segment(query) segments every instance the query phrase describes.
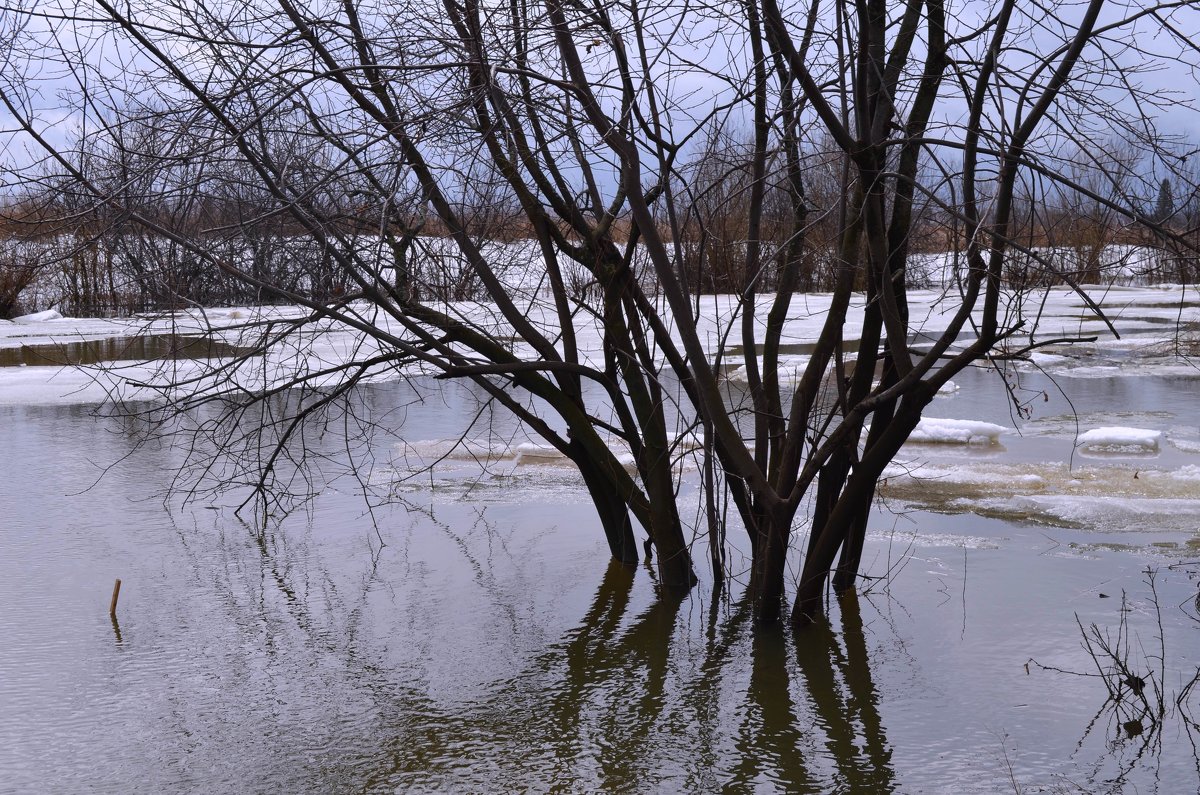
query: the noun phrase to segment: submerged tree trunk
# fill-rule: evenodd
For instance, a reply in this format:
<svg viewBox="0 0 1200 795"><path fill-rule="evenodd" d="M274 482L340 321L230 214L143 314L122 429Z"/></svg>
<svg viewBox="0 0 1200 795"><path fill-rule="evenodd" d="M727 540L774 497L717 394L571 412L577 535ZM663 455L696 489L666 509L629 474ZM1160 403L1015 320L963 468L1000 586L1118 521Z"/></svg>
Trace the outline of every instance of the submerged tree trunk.
<svg viewBox="0 0 1200 795"><path fill-rule="evenodd" d="M791 615L792 625L803 626L823 614L823 594L838 551L851 537L864 510L868 510L879 476L906 440L919 421L923 407L933 398L927 387L913 391L902 401L894 419L875 444L865 450L862 459L855 465L823 527L817 532L804 563Z"/></svg>
<svg viewBox="0 0 1200 795"><path fill-rule="evenodd" d="M870 494L865 497L853 517L844 542L833 582L834 590L839 593L850 591L854 588L858 576L867 527L871 512L877 486L877 482L871 485ZM895 408L895 401L886 401L875 411L871 427L867 435L866 449L871 449L880 442L891 424ZM880 387L886 388L895 383L895 372L888 359L885 365Z"/></svg>
<svg viewBox="0 0 1200 795"><path fill-rule="evenodd" d="M616 493L610 482L596 471L589 461L581 457L578 466L586 487L596 509L611 553L614 560L625 564L636 565L639 560L639 553L633 530L627 499Z"/></svg>
<svg viewBox="0 0 1200 795"><path fill-rule="evenodd" d="M749 591L753 603L756 620L762 623L774 623L779 619L784 606L788 550L794 513L785 504L772 510L768 510L760 517L754 533Z"/></svg>

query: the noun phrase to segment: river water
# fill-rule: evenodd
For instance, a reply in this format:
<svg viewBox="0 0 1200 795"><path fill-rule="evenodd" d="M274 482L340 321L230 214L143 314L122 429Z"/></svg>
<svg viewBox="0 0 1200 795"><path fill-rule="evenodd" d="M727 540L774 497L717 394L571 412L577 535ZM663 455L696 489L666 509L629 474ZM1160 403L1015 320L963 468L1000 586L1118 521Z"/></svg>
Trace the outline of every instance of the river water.
<svg viewBox="0 0 1200 795"><path fill-rule="evenodd" d="M715 595L707 578L684 600L659 598L651 569L613 567L584 492L569 472L547 463L484 462L451 455L433 474L404 480L413 454L455 436L479 415L478 397L468 385L374 384L362 406L393 435L368 441L376 464L365 483L377 498L368 511L359 480L323 472L311 505L263 528L241 522L228 500L164 498L185 451L169 442L145 443L136 420L96 417L88 407L0 405L0 792L710 792L1194 792L1200 779L1195 745L1200 698L1185 689L1200 659L1200 623L1196 618L1196 488L1186 477L1197 458L1194 379L1162 376L1088 383L1073 391L1074 412L1032 372L1020 388L1048 393L1022 431L989 448L908 448L908 467L979 476L891 482L872 522L863 595L832 606L830 624L797 634L754 628L738 584ZM1131 692L1115 703L1096 674L1080 632L1094 624L1133 672L1164 693L1164 712L1146 718ZM1089 424L1162 428L1170 441L1150 456L1071 458L1076 417ZM960 393L936 402L926 414L1007 422L1008 406L991 373L962 378ZM336 461L342 440L328 433L309 442ZM113 579L123 580L116 623L107 614Z"/></svg>

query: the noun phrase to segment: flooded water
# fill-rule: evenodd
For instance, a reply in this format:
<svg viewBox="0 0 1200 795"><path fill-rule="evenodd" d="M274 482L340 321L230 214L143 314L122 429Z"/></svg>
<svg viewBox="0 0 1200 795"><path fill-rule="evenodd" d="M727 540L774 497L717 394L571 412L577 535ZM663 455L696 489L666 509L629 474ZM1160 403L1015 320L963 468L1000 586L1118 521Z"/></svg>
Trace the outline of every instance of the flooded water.
<svg viewBox="0 0 1200 795"><path fill-rule="evenodd" d="M1018 498L1059 493L1055 472L1084 485L1078 503L1087 506L1140 471L1185 472L1197 457L1193 381L1153 378L1074 393L1083 423L1154 427L1167 432L1157 458L1088 459L1099 484L1092 492L1070 456L1076 427L1055 395L998 446L973 449L913 445L905 455L930 471L961 474L917 485L896 483L872 521L864 595L833 606L830 624L800 633L755 630L738 584L718 595L704 582L682 601L658 597L652 571L609 566L601 531L575 478L551 464L523 463L505 450L481 456L448 457L437 473L401 482L412 455L471 426L481 407L468 385L446 384L435 395L403 382L369 386L363 405L400 439L377 440L370 483L392 499L367 511L357 480L319 472L320 495L309 508L261 530L238 521L229 505L163 499L184 452L166 443L144 444L135 421L95 418L86 406L0 406L0 792L678 792L1195 792L1200 779L1195 747L1200 700L1187 686L1200 657L1194 557L1196 488L1128 496L1160 506L1119 527L1085 511L1060 521ZM1106 687L1096 673L1080 632L1094 623L1135 673L1165 694L1163 714L1133 733L1134 697L1108 704ZM926 413L1003 422L1006 404L980 372ZM996 488L1017 472L1043 478L1043 490ZM116 624L107 617L113 579L123 580ZM312 443L337 459L339 440L314 436ZM510 429L498 416L489 445ZM1049 390L1031 373L1025 387Z"/></svg>
<svg viewBox="0 0 1200 795"><path fill-rule="evenodd" d="M209 337L168 334L145 334L145 335L49 342L0 348L0 367L36 366L89 365L107 362L172 360L181 359L203 359L247 355L253 353L252 349L239 347Z"/></svg>

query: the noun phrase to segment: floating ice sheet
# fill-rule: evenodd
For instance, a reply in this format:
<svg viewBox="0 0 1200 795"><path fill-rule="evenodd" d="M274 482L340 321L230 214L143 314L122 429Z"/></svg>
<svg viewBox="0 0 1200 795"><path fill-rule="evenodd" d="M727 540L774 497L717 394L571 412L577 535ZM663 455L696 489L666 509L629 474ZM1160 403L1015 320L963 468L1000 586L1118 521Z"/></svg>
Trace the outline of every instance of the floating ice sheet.
<svg viewBox="0 0 1200 795"><path fill-rule="evenodd" d="M911 443L928 444L950 444L989 445L998 443L999 436L1006 432L1006 428L997 424L980 421L923 417L907 441Z"/></svg>
<svg viewBox="0 0 1200 795"><path fill-rule="evenodd" d="M886 468L879 492L888 499L953 512L974 512L1002 518L1056 525L1072 525L1105 532L1128 531L1195 531L1200 510L1200 465L1190 464L1172 469L1135 467L1123 462L1119 464L1069 467L1066 462L1022 463L975 462L896 462Z"/></svg>
<svg viewBox="0 0 1200 795"><path fill-rule="evenodd" d="M1081 434L1078 441L1078 447L1090 452L1113 453L1143 453L1158 451L1162 432L1157 430L1118 426L1107 426L1093 429Z"/></svg>

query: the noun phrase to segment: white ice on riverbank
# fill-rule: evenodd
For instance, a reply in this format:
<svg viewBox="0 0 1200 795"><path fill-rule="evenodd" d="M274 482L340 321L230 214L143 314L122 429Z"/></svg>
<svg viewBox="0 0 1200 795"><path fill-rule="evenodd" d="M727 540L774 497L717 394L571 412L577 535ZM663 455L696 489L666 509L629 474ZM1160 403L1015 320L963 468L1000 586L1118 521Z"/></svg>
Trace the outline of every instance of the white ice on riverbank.
<svg viewBox="0 0 1200 795"><path fill-rule="evenodd" d="M904 453L941 462L890 466L880 493L908 504L1114 529L1137 527L1195 530L1200 508L1200 468L1135 470L1128 459L1092 469L1069 465L1074 440L1091 464L1115 447L1129 457L1155 453L1164 437L1160 431L1121 427L1121 423L1154 425L1158 420L1116 415L1088 417L1082 427L1094 429L1075 440L1075 416L1038 435L1057 446L1045 456L1064 459L1048 463L1013 462L1023 439L1008 437L1009 450L997 443L1010 428L981 420L925 418ZM1094 294L1122 339L1071 290L1057 287L1025 298L1025 306L1038 309L1028 337L1013 336L1010 351L1056 339L1098 337L1096 343L1056 344L1035 350L1017 370L1043 369L1058 378L1125 379L1141 376L1200 377L1200 305L1192 287L1166 286L1137 288L1109 287ZM212 378L204 372L215 362L121 363L108 368L0 367L0 404L101 404L114 398L152 399L160 393L144 384L167 386L191 377L214 389L258 391L307 373L309 386L326 386L343 377L336 367L381 353L380 344L347 326L318 321L264 355ZM74 342L140 334L209 334L228 343L250 340L270 323L305 320L310 312L298 307L229 307L164 313L131 319L63 318L51 310L0 325L0 347ZM567 460L556 451L521 434L511 439L415 441L397 452L389 483L407 478L414 488L426 488L432 479L412 477L429 466L458 473L470 499L476 499L480 469L496 475L496 489L507 490L518 480L540 491L548 481L578 479ZM674 318L661 297L652 295L668 329L694 325L707 353L715 361L719 351L731 395L745 379L744 360L729 353L741 342L739 329L745 305L736 295L698 296L692 318ZM833 297L816 293L794 295L784 324L778 374L785 387L795 384L828 317ZM959 305L953 290L927 289L908 292L916 351L927 349L929 339L946 329ZM537 358L492 305L465 301L435 304L437 309L482 329L522 359ZM514 274L514 298L528 322L560 341L555 310L531 272ZM581 363L604 368L603 337L593 316L579 312L575 329ZM936 403L935 413L963 413L1001 419L1005 412L988 413L974 405L974 384L960 393L951 381L938 394L961 396ZM1200 452L1193 426L1182 437L1170 426L1170 445L1153 463L1169 466ZM399 322L367 303L346 307L360 323L403 336ZM856 295L847 311L845 361L852 362L867 299ZM375 367L364 380L398 380L429 370L416 362ZM681 468L696 468L695 438L674 446L675 463ZM617 459L632 470L634 462L626 444L608 440ZM753 321L762 337L770 301L759 301ZM967 330L948 349L953 353L974 340ZM1016 297L1005 296L1006 308L1017 317ZM1033 423L1016 421L1026 434Z"/></svg>
<svg viewBox="0 0 1200 795"><path fill-rule="evenodd" d="M0 323L0 347L151 333L211 334L234 344L241 335L252 335L263 328L261 323L304 318L307 313L298 307L236 307L178 312L126 320L82 319L69 318L32 324ZM1111 319L1131 347L1153 325L1153 357L1146 362L1149 366L1181 369L1200 374L1164 342L1166 329L1200 323L1200 306L1183 287L1110 288L1102 299ZM264 369L262 359L223 383L251 389L281 381L291 373L333 366L376 353L380 346L349 327L324 321L309 324L303 336L272 351ZM1033 299L1040 307L1038 330L1039 339L1097 334L1113 342L1102 320L1086 316L1080 298L1070 290L1055 288ZM724 341L734 345L742 306L736 295L699 296L694 321L705 347L714 357ZM817 340L832 302L830 293L795 294L785 321L782 338L787 346L806 346ZM958 303L943 290L913 290L908 297L915 330L925 339L946 329ZM0 402L41 404L57 376L39 367L40 385L29 375L18 378L7 368L0 368ZM484 328L497 340L513 339L514 334L492 306L473 302L436 304L441 310ZM576 317L576 334L582 363L603 367L602 335L594 319L581 312ZM1100 350L1095 342L1073 347L1057 346L1037 354L1038 362L1073 375L1083 361L1063 355L1068 350L1075 357ZM520 297L529 322L556 338L554 307L533 293ZM400 334L396 321L377 309L365 304L348 307L362 323ZM108 390L76 389L76 384L56 393L57 402L98 403L108 398ZM780 358L779 373L784 384L794 383L810 357L791 353ZM1123 358L1118 370L1105 370L1094 375L1137 375L1144 354L1133 347L1121 349ZM423 369L416 363L400 367L380 366L371 376L378 380L397 379ZM847 310L847 330L860 326L866 301L858 296ZM515 341L510 344L518 357L535 358L530 346ZM764 329L769 302L759 302L755 324ZM731 382L741 377L736 359L727 358ZM676 327L670 311L658 300L667 328ZM1084 367L1117 366L1093 360ZM968 333L958 343L970 342Z"/></svg>
<svg viewBox="0 0 1200 795"><path fill-rule="evenodd" d="M51 321L64 320L63 315L56 310L50 309L13 318L13 323L26 325Z"/></svg>

